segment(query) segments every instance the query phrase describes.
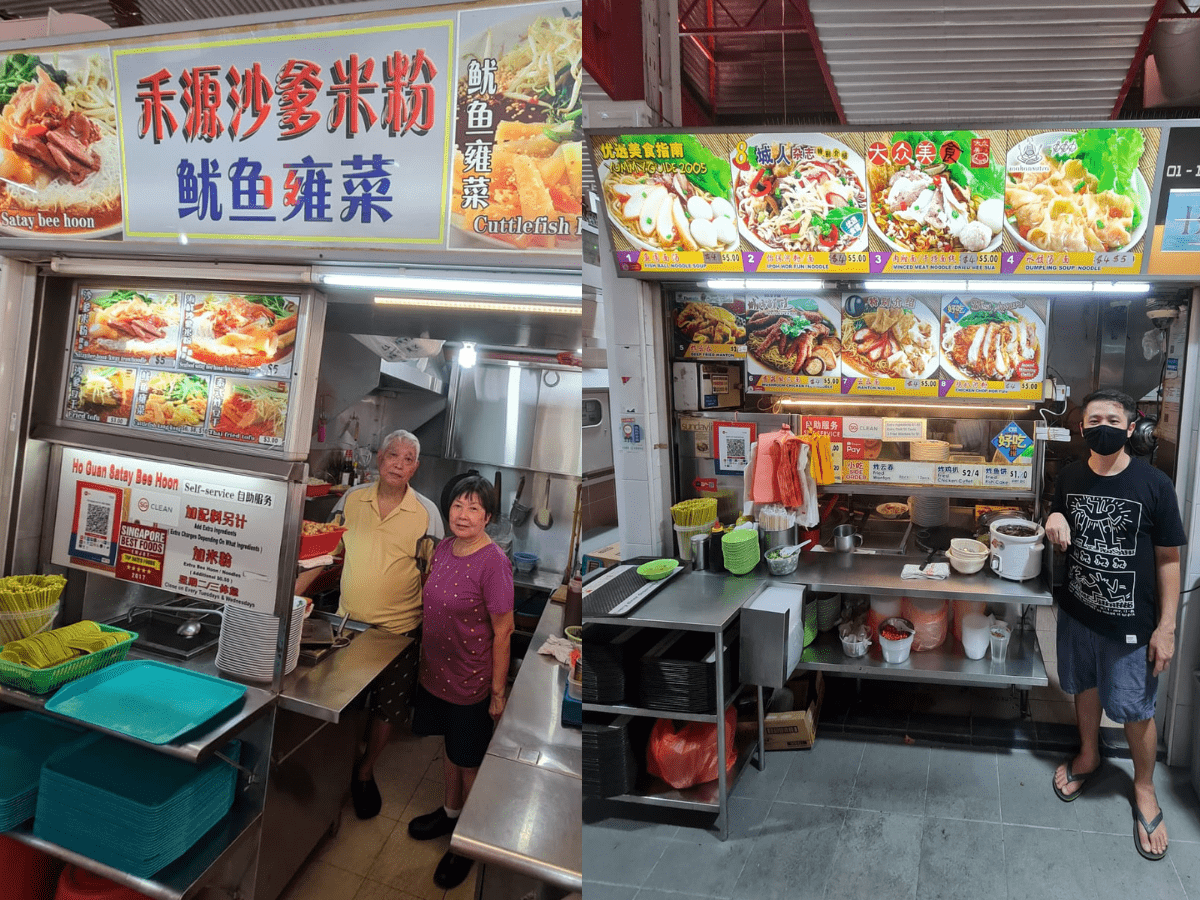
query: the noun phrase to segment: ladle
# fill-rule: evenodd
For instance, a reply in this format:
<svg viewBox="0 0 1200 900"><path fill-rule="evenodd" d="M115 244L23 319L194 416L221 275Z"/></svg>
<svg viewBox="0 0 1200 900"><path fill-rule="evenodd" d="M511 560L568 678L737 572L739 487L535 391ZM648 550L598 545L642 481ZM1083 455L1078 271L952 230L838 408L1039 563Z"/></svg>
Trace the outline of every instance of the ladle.
<svg viewBox="0 0 1200 900"><path fill-rule="evenodd" d="M778 555L783 558L789 557L797 553L805 547L812 543L811 539L795 545L779 548Z"/></svg>

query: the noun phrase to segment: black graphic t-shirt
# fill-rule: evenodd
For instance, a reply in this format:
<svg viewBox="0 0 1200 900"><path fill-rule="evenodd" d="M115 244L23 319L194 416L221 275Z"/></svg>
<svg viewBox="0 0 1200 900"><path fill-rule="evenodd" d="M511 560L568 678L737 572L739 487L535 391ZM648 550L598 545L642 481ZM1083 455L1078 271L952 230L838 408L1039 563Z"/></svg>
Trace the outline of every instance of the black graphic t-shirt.
<svg viewBox="0 0 1200 900"><path fill-rule="evenodd" d="M1177 547L1187 543L1173 484L1164 473L1135 456L1124 470L1108 477L1095 474L1084 459L1067 466L1058 478L1051 511L1065 515L1071 532L1066 581L1055 594L1060 607L1096 632L1129 644L1146 645L1157 624L1157 576L1154 547Z"/></svg>

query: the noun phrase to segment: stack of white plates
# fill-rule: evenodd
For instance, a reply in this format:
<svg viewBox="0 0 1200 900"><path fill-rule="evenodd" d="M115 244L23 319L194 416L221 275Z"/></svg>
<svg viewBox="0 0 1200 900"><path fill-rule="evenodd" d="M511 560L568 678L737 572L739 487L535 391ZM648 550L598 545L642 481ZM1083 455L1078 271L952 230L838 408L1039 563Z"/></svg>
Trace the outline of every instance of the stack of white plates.
<svg viewBox="0 0 1200 900"><path fill-rule="evenodd" d="M245 609L226 604L218 644L216 666L223 672L252 680L265 681L273 679L275 652L280 624L279 618L274 615ZM289 644L285 661L284 674L291 672L298 663L306 600L298 596L293 603Z"/></svg>
<svg viewBox="0 0 1200 900"><path fill-rule="evenodd" d="M949 521L949 497L915 496L910 499L910 517L913 524L919 527L934 527L944 525Z"/></svg>
<svg viewBox="0 0 1200 900"><path fill-rule="evenodd" d="M948 442L937 440L930 440L926 441L915 441L910 444L910 460L915 461L931 461L938 462L948 460L950 453L950 446Z"/></svg>

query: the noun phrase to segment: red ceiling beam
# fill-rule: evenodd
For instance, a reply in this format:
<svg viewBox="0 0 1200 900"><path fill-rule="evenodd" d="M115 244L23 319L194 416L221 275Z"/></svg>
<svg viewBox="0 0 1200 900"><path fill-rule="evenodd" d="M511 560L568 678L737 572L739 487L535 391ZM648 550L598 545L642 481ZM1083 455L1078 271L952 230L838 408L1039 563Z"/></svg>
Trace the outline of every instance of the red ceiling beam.
<svg viewBox="0 0 1200 900"><path fill-rule="evenodd" d="M1129 92L1136 78L1143 68L1148 52L1153 33L1163 13L1167 0L1156 0L1155 4L1134 55L1110 115L1110 119L1117 119L1126 100Z"/></svg>
<svg viewBox="0 0 1200 900"><path fill-rule="evenodd" d="M791 34L808 34L808 28L802 25L785 25L754 27L736 26L722 26L699 28L687 27L681 23L679 27L680 35L703 37L704 36L738 35L753 36Z"/></svg>

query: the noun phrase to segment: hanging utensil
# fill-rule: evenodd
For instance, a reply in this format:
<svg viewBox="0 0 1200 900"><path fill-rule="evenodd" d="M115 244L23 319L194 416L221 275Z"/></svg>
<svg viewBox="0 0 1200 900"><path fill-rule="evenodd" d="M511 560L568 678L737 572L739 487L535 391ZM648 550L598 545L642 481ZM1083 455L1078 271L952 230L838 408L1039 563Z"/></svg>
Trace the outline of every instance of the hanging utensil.
<svg viewBox="0 0 1200 900"><path fill-rule="evenodd" d="M526 479L523 475L519 481L517 490L514 499L510 513L510 518L511 524L515 527L523 525L528 519L532 511L531 507L519 503L525 484Z"/></svg>
<svg viewBox="0 0 1200 900"><path fill-rule="evenodd" d="M553 519L550 507L550 495L551 479L547 475L543 504L534 517L534 523L539 529L548 530L552 527Z"/></svg>

